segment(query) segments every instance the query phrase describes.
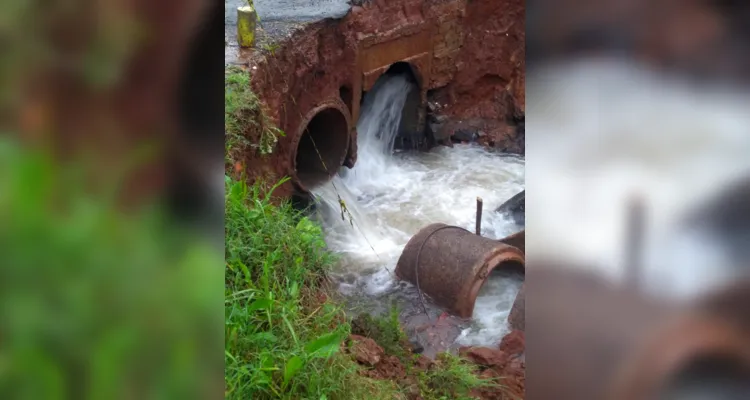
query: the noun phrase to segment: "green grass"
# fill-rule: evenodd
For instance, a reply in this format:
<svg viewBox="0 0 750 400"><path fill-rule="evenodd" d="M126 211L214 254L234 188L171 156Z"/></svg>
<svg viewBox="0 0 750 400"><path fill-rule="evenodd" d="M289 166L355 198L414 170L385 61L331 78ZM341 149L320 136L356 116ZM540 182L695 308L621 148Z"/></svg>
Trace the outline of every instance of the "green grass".
<svg viewBox="0 0 750 400"><path fill-rule="evenodd" d="M326 249L321 228L285 202L272 201L268 195L286 179L271 187L255 177L253 186L248 185L243 176L239 181L227 176L225 206L225 398L230 399L302 399L329 400L404 399L407 389L398 382L373 380L359 375L361 368L350 356L339 351L347 336L353 333L373 338L388 354L397 356L416 380L425 400L468 398L469 390L488 385L477 378L472 367L454 356L444 355L429 371L418 373L413 367L407 339L400 325L396 308L385 319L362 314L349 324L341 306L320 295L326 293L326 274L336 260ZM272 127L257 98L251 91L247 72L227 71L226 105L227 159L233 163L252 146L265 154L271 153L281 132Z"/></svg>
<svg viewBox="0 0 750 400"><path fill-rule="evenodd" d="M349 357L337 352L350 329L341 309L333 303L319 298L327 269L333 264L334 258L326 251L320 228L297 212L287 203L276 206L260 193L269 193L260 183L250 187L243 183L227 179L226 210L226 270L225 319L226 397L232 399L341 399L394 398L396 388L384 382L375 382L357 375L357 366Z"/></svg>
<svg viewBox="0 0 750 400"><path fill-rule="evenodd" d="M498 387L494 383L481 379L476 374L477 370L475 366L456 356L447 353L439 354L434 365L430 370L421 373L419 379L420 385L420 389L425 400L472 399L469 394L472 389L494 387Z"/></svg>
<svg viewBox="0 0 750 400"><path fill-rule="evenodd" d="M384 317L374 317L369 314L364 313L357 316L352 322L352 333L371 338L383 348L386 353L397 356L403 362L409 361L410 352L407 350L409 345L407 336L402 329L399 320L399 312L396 307L392 307L388 315Z"/></svg>
<svg viewBox="0 0 750 400"><path fill-rule="evenodd" d="M283 132L274 125L265 111L262 104L251 89L249 72L235 67L225 69L225 149L226 161L231 163L241 160L244 153L250 150L258 152L262 155L272 154L279 137L285 136Z"/></svg>

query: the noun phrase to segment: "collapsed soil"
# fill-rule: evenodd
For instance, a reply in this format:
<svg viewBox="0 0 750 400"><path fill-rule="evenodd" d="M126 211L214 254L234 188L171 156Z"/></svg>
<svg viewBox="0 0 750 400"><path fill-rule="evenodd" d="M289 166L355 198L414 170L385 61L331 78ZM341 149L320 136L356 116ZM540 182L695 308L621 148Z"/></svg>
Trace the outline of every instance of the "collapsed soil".
<svg viewBox="0 0 750 400"><path fill-rule="evenodd" d="M433 389L429 387L431 381L423 376L436 368L444 367L449 360L439 354L434 360L420 354L414 354L408 343L403 340L394 342L392 338L380 339L388 343L386 349L372 338L355 333L367 333L371 336L379 336L383 334L376 329L370 330L364 327L368 322L361 323L361 317L352 322L352 334L341 347L341 351L349 355L361 366L360 375L379 380L390 380L403 389L409 399L414 400L423 399L422 391ZM523 398L525 386L525 340L523 331L514 330L503 338L497 347L462 347L459 352L460 357L475 367L475 374L487 383L486 387L472 389L469 394L473 398L485 400L505 400ZM427 388L420 386L419 382L427 382Z"/></svg>

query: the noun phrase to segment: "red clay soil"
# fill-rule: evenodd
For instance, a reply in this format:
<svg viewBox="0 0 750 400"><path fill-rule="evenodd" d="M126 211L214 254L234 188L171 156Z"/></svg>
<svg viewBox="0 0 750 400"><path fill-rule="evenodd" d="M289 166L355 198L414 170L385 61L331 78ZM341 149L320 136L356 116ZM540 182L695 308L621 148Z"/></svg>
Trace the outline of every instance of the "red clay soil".
<svg viewBox="0 0 750 400"><path fill-rule="evenodd" d="M496 382L499 386L474 390L471 394L476 398L482 400L512 400L524 398L525 380L525 361L523 355L525 348L524 334L520 331L514 331L504 337L499 348L477 347L464 347L459 350L459 354L471 362L477 365L479 377ZM363 368L360 372L361 375L375 379L391 380L408 389L409 399L422 399L415 375L409 375L415 372L426 371L434 365L433 361L423 355L417 358L415 363L416 371L409 372L397 357L388 354L372 339L352 334L346 344L342 344L342 351L352 356Z"/></svg>
<svg viewBox="0 0 750 400"><path fill-rule="evenodd" d="M481 377L489 379L494 379L503 386L504 390L490 389L475 390L474 394L479 398L487 400L523 399L525 387L525 360L523 356L525 349L524 333L520 331L513 331L502 339L500 346L496 349L483 347L461 348L461 354L482 368Z"/></svg>
<svg viewBox="0 0 750 400"><path fill-rule="evenodd" d="M367 2L361 7L355 6L342 20L325 20L308 25L279 46L274 53L249 66L254 91L267 106L270 117L287 135L278 141L274 154L264 159L249 150L241 162L252 180L258 171L279 177L287 175L292 169L293 139L304 127L300 126L310 110L328 101L343 101L355 118L360 94L354 89L361 76L357 74L359 48L362 43L383 40L391 36L405 37L425 30L429 31L431 59L420 58L413 66L418 78L429 77L429 81L422 82L423 98L428 90L441 89L446 113L456 119L478 118L483 120L503 122L524 111L525 25L524 2L519 0L393 0ZM352 138L345 165L352 166L356 160L356 135L353 131L356 121L351 117ZM275 193L281 196L293 194L294 186L289 182ZM511 134L510 130L494 129L487 133L505 136Z"/></svg>

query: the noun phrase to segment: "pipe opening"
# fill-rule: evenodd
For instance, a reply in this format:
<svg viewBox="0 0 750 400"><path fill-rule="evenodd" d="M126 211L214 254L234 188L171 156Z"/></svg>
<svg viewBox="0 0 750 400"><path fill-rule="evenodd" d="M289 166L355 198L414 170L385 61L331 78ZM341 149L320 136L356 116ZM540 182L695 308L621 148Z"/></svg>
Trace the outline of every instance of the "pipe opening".
<svg viewBox="0 0 750 400"><path fill-rule="evenodd" d="M327 108L318 112L308 123L299 140L296 150L294 169L298 184L302 187L303 191L308 191L328 181L341 167L347 154L349 141L347 119L339 110L332 108Z"/></svg>
<svg viewBox="0 0 750 400"><path fill-rule="evenodd" d="M484 279L479 279L474 282L468 294L468 302L470 309L467 315L472 315L479 295L486 283L491 279L520 280L522 283L525 279L525 266L521 259L506 258L504 257L495 263L488 266L488 273Z"/></svg>
<svg viewBox="0 0 750 400"><path fill-rule="evenodd" d="M505 261L498 264L492 269L491 274L493 276L502 276L504 277L519 276L523 278L525 275L525 267L523 263L516 261Z"/></svg>
<svg viewBox="0 0 750 400"><path fill-rule="evenodd" d="M736 357L711 355L696 358L679 371L666 385L658 400L686 400L697 399L734 400L747 399L750 394L750 370L747 364L740 361Z"/></svg>
<svg viewBox="0 0 750 400"><path fill-rule="evenodd" d="M405 103L402 109L402 115L397 136L395 137L394 149L407 150L412 150L420 148L424 143L425 136L419 125L422 104L421 87L421 80L416 69L409 62L397 62L390 66L383 76L389 76L400 75L405 76L411 84L409 90Z"/></svg>

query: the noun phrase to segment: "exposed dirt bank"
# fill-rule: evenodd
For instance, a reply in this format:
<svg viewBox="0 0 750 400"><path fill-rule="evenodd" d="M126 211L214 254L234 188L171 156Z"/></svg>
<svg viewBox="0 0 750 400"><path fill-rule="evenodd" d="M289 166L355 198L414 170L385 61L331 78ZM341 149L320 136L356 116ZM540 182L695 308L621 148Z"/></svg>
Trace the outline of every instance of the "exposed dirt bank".
<svg viewBox="0 0 750 400"><path fill-rule="evenodd" d="M420 85L420 111L415 127L419 132L430 132L426 112L429 99L439 104L443 120L453 123L442 131L439 140L449 138L467 122L481 131L481 142L504 150L522 152L517 139L525 107L524 86L524 3L519 0L396 0L363 2L362 6L355 6L340 20L329 19L308 24L292 34L291 38L260 50L241 52L239 57L253 75L252 85L255 92L266 105L270 117L287 135L279 140L273 155L264 158L250 151L241 161L244 169L251 172L250 178L266 175L278 178L287 175L296 178L295 165L300 139L319 110L334 109L340 112L350 138L339 165L332 165L327 169L334 170L340 165L354 166L357 156L355 127L363 94L371 88L378 76L396 63L406 63ZM276 195L287 196L302 188L293 181L277 189Z"/></svg>
<svg viewBox="0 0 750 400"><path fill-rule="evenodd" d="M476 375L491 384L490 386L471 390L470 395L475 398L485 400L506 400L523 398L525 387L525 343L523 331L513 331L504 338L497 348L481 347L466 347L461 349L460 356L474 365ZM440 357L434 360L422 355L414 355L406 348L400 357L386 350L371 338L353 334L342 346L342 351L350 355L362 368L360 375L379 380L389 380L404 388L410 400L422 399L423 390L430 390L430 387L420 387L419 382L430 382L419 376L441 366L449 361Z"/></svg>

